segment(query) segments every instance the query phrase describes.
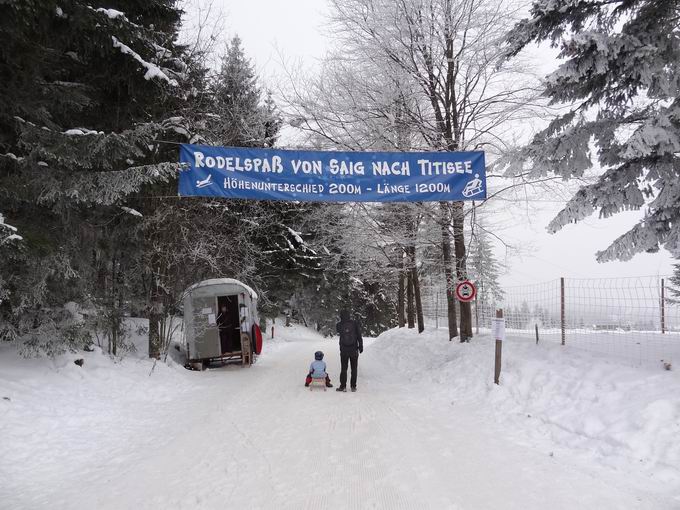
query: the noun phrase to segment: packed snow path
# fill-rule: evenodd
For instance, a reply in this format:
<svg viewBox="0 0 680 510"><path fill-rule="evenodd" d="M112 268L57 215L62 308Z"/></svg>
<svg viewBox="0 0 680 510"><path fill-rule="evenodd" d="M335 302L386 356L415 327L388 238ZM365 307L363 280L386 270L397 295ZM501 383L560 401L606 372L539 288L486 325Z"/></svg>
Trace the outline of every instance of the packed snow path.
<svg viewBox="0 0 680 510"><path fill-rule="evenodd" d="M21 449L4 447L3 477L9 484L0 490L0 508L68 508L223 509L227 508L300 509L559 509L596 508L600 509L677 508L680 504L633 480L575 458L556 456L511 442L497 424L487 423L473 409L450 404L422 384L408 384L368 347L360 359L359 391L354 394L303 388L302 383L315 349L324 350L334 384L338 384L339 364L335 340L324 340L300 328L289 341L267 346L271 349L250 369L232 366L202 372L158 371L135 388L124 384L112 393L114 401L99 421L79 421L77 415L53 420L51 433ZM30 441L32 423L27 423L23 439L15 432L2 440ZM59 413L46 401L43 413ZM83 390L82 406L92 405ZM116 408L116 394L125 403ZM152 388L161 393L148 395Z"/></svg>

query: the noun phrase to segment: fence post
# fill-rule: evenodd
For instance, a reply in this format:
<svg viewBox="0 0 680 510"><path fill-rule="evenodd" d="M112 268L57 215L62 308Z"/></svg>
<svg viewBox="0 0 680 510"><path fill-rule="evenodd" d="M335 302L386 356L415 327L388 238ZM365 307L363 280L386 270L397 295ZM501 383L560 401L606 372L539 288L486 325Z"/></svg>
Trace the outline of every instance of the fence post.
<svg viewBox="0 0 680 510"><path fill-rule="evenodd" d="M560 286L561 288L560 295L561 311L560 309L561 317L561 345L565 345L566 328L565 305L565 281L564 277L560 277Z"/></svg>
<svg viewBox="0 0 680 510"><path fill-rule="evenodd" d="M437 287L435 291L435 329L438 330L438 326L439 300L439 288Z"/></svg>
<svg viewBox="0 0 680 510"><path fill-rule="evenodd" d="M536 345L538 345L539 341L539 335L538 326L539 325L535 324L535 329Z"/></svg>
<svg viewBox="0 0 680 510"><path fill-rule="evenodd" d="M500 325L498 328L495 332L495 356L494 379L494 383L499 385L500 376L501 370L502 346L502 335L500 331ZM503 319L503 309L496 310L496 319Z"/></svg>
<svg viewBox="0 0 680 510"><path fill-rule="evenodd" d="M661 317L661 333L665 335L665 283L664 279L661 279L661 301L660 305Z"/></svg>
<svg viewBox="0 0 680 510"><path fill-rule="evenodd" d="M475 294L475 314L476 330L475 332L478 336L479 332L479 321L478 302L478 297L476 292Z"/></svg>

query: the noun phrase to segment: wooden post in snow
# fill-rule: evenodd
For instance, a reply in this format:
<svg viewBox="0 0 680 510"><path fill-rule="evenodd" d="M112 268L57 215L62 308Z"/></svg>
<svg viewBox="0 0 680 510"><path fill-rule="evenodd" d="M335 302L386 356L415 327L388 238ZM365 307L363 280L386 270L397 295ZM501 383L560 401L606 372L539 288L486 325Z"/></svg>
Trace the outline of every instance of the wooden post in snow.
<svg viewBox="0 0 680 510"><path fill-rule="evenodd" d="M539 335L538 326L539 325L535 324L535 331L536 341L536 345L538 345L539 341Z"/></svg>
<svg viewBox="0 0 680 510"><path fill-rule="evenodd" d="M661 301L660 305L661 309L661 333L665 335L665 283L664 279L661 279Z"/></svg>
<svg viewBox="0 0 680 510"><path fill-rule="evenodd" d="M494 379L494 383L498 385L499 383L501 370L502 348L502 343L504 332L503 309L496 310L496 320L494 325L495 347L495 356Z"/></svg>
<svg viewBox="0 0 680 510"><path fill-rule="evenodd" d="M479 320L478 301L478 295L479 294L475 293L475 331L478 336L479 332Z"/></svg>
<svg viewBox="0 0 680 510"><path fill-rule="evenodd" d="M561 345L565 345L566 327L565 301L565 281L564 277L560 277L560 284L561 290L560 288L561 318Z"/></svg>
<svg viewBox="0 0 680 510"><path fill-rule="evenodd" d="M438 330L438 325L439 301L439 292L438 287L435 293L435 329Z"/></svg>

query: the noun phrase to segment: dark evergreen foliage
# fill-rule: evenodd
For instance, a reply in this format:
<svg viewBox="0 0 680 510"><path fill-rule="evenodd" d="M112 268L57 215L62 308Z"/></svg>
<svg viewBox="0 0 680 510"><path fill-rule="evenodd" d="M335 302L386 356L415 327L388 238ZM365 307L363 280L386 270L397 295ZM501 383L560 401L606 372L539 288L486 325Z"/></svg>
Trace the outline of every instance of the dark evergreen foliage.
<svg viewBox="0 0 680 510"><path fill-rule="evenodd" d="M263 315L275 316L305 296L305 313L330 331L340 309L350 303L372 333L385 329L390 306L378 283L348 278L344 265L331 267L334 255L318 250L322 226L313 219L326 206L301 203L177 198L177 142L189 142L228 146L270 147L275 145L282 122L271 93L263 91L237 37L227 47L220 71L213 79L189 51L176 42L181 14L175 0L87 2L80 0L47 1L0 1L0 181L0 340L21 340L30 351L54 353L83 346L94 338L105 337L111 353L125 347L123 318L127 314L149 317L149 354L157 357L167 346L164 323L168 315L180 313L181 294L191 284L205 278L234 277L246 281L260 292Z"/></svg>
<svg viewBox="0 0 680 510"><path fill-rule="evenodd" d="M15 337L35 334L35 330L52 325L56 346L66 328L56 318L63 302L74 301L117 308L131 284L125 279L135 261L135 233L139 219L120 208L146 185L172 181L177 170L176 155L154 142L175 130L167 114L180 108L186 101L185 87L192 76L181 47L175 42L181 13L174 0L155 0L147 2L116 1L108 2L60 1L15 1L0 3L0 147L0 210L22 238L11 256L3 257L0 264L3 327Z"/></svg>

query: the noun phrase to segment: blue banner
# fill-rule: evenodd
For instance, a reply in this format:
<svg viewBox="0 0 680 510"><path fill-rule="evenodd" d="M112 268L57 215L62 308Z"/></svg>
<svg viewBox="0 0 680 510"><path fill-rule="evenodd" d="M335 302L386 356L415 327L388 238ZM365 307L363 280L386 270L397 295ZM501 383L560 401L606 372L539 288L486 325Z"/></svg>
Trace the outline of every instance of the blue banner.
<svg viewBox="0 0 680 510"><path fill-rule="evenodd" d="M183 196L200 196L268 200L347 202L440 201L482 200L487 196L484 152L344 152L215 147L186 144L181 144L180 161L183 167L179 179L179 194Z"/></svg>

